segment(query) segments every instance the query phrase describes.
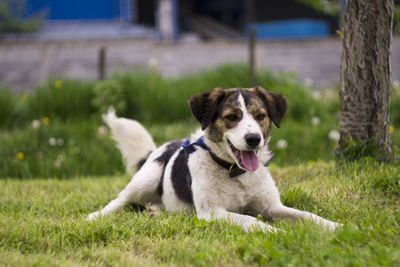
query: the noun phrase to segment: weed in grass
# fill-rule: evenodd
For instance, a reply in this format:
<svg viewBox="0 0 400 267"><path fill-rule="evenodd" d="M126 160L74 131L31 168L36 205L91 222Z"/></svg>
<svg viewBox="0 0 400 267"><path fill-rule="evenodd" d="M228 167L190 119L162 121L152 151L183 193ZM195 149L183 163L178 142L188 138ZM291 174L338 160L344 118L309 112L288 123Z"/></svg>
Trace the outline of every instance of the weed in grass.
<svg viewBox="0 0 400 267"><path fill-rule="evenodd" d="M12 129L7 135L0 138L0 159L0 177L15 177L22 178L45 177L69 177L83 175L96 175L123 172L122 160L120 153L116 150L114 142L106 135L101 135L97 134L97 124L94 122L77 121L65 123L55 120L49 119L48 125L42 122L38 128L29 126L24 129Z"/></svg>
<svg viewBox="0 0 400 267"><path fill-rule="evenodd" d="M74 119L78 119L87 118L96 111L94 109L90 103L94 96L93 88L95 83L78 81L67 79L60 79L58 80L51 80L46 84L38 87L28 98L26 102L29 110L29 115L31 120L35 118L47 116L60 119L64 121Z"/></svg>

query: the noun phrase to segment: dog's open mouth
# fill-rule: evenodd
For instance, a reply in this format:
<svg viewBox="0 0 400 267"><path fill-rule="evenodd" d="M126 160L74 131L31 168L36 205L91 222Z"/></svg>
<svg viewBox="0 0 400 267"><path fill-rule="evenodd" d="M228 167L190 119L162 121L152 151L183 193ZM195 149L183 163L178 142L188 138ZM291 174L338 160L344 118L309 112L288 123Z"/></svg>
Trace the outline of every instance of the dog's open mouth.
<svg viewBox="0 0 400 267"><path fill-rule="evenodd" d="M233 153L237 159L240 166L249 171L254 171L258 169L259 165L259 159L255 150L249 151L242 151L233 146L233 145L228 139L228 142Z"/></svg>

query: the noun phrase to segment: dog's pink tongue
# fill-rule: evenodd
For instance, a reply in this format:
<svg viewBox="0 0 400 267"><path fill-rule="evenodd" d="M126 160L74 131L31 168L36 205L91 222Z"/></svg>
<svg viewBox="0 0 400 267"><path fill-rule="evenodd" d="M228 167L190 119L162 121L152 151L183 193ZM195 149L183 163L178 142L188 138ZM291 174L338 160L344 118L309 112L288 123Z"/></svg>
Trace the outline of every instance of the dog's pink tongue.
<svg viewBox="0 0 400 267"><path fill-rule="evenodd" d="M259 160L257 156L255 151L240 151L241 161L242 165L248 170L250 171L254 171L258 169L259 165Z"/></svg>

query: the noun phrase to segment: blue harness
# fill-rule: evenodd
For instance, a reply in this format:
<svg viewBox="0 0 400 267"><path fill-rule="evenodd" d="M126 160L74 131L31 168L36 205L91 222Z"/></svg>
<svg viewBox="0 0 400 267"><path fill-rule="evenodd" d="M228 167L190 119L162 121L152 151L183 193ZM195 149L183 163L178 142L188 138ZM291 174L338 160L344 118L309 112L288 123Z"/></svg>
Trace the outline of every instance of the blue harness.
<svg viewBox="0 0 400 267"><path fill-rule="evenodd" d="M196 140L196 141L192 143L191 144L189 139L187 139L183 142L182 147L186 154L188 154L188 155L196 151L195 145L196 146L198 146L204 149L205 150L209 151L209 150L208 146L204 143L204 136L202 136Z"/></svg>
<svg viewBox="0 0 400 267"><path fill-rule="evenodd" d="M237 176L246 172L242 169L238 167L235 163L230 163L220 158L213 153L204 142L204 136L199 137L196 141L192 143L191 144L189 139L187 139L182 143L182 147L186 154L188 155L196 151L196 147L194 146L198 146L207 151L208 151L212 159L220 166L229 171L229 176L233 178Z"/></svg>

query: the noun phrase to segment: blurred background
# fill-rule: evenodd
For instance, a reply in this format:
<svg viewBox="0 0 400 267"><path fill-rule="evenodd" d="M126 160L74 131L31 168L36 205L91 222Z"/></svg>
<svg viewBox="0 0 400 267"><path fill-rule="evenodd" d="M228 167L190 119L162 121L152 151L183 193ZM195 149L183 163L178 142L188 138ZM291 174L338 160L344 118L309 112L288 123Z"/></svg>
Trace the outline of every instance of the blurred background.
<svg viewBox="0 0 400 267"><path fill-rule="evenodd" d="M340 33L343 21L342 16L345 5L345 0L283 0L279 1L243 0L87 0L54 1L49 0L2 0L0 4L0 83L11 86L14 91L29 90L51 77L60 76L91 80L98 79L98 67L100 50L105 47L106 75L139 67L144 68L157 68L164 76L177 77L228 62L246 62L248 58L247 39L250 26L257 30L256 68L265 67L275 71L294 71L302 81L313 82L317 89L321 89L338 83L341 51ZM392 77L399 80L400 74L400 41L395 36L392 46ZM396 0L395 22L394 33L398 37L400 14L397 0Z"/></svg>
<svg viewBox="0 0 400 267"><path fill-rule="evenodd" d="M250 87L256 83L269 90L282 93L288 98L289 110L281 129L274 131L270 146L275 154L273 164L282 165L303 163L310 164L319 160L332 160L339 136L338 121L338 90L343 31L343 13L346 4L344 0L288 0L272 1L250 0L74 0L0 0L0 177L72 177L78 175L102 175L123 172L123 164L120 155L101 120L101 115L111 104L116 108L118 115L132 118L144 123L159 144L172 139L188 136L198 125L191 117L187 101L192 94L218 87ZM395 0L392 52L391 137L396 147L400 138L400 38L400 7ZM255 29L255 50L250 49L250 29ZM256 71L254 81L249 66L253 66ZM251 50L255 60L250 59Z"/></svg>

